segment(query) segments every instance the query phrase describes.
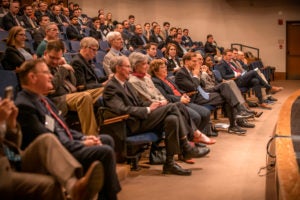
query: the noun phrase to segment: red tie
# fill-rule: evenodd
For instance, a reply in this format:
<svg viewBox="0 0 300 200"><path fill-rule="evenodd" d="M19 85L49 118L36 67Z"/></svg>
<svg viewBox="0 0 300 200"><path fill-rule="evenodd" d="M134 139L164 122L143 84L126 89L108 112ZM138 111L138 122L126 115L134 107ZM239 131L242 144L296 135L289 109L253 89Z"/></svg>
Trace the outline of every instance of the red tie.
<svg viewBox="0 0 300 200"><path fill-rule="evenodd" d="M175 96L181 96L181 94L176 88L173 84L166 79L162 80L171 88Z"/></svg>
<svg viewBox="0 0 300 200"><path fill-rule="evenodd" d="M50 113L55 119L65 130L67 134L72 141L73 137L69 129L65 123L60 119L58 115L54 112L49 104L45 98L41 98L41 100L42 102Z"/></svg>

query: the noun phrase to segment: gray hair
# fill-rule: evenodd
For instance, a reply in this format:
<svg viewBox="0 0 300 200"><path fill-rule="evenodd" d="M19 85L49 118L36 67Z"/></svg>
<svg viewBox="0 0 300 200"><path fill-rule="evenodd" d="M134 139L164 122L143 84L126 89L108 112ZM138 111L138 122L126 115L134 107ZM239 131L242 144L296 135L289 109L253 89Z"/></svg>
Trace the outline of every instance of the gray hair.
<svg viewBox="0 0 300 200"><path fill-rule="evenodd" d="M110 45L111 43L116 37L121 36L121 34L120 33L116 31L111 31L113 32L109 32L106 37L109 43Z"/></svg>
<svg viewBox="0 0 300 200"><path fill-rule="evenodd" d="M142 62L147 61L148 61L148 57L145 55L139 52L134 52L130 54L129 57L130 64L134 72L136 69L136 65Z"/></svg>
<svg viewBox="0 0 300 200"><path fill-rule="evenodd" d="M113 73L116 73L116 67L119 66L123 65L124 60L128 58L125 56L115 56L111 58L110 63L110 67Z"/></svg>
<svg viewBox="0 0 300 200"><path fill-rule="evenodd" d="M99 43L95 38L91 37L84 37L80 42L80 47L81 49L89 47L96 47L98 50L99 46Z"/></svg>
<svg viewBox="0 0 300 200"><path fill-rule="evenodd" d="M46 31L47 31L53 28L52 26L54 25L58 28L57 24L53 22L49 22L46 27Z"/></svg>

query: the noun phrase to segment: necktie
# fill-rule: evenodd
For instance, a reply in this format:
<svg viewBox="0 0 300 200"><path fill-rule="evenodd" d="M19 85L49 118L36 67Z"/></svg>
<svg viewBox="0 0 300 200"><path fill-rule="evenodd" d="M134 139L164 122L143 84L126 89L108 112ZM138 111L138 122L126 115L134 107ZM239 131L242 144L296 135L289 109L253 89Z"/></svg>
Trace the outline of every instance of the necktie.
<svg viewBox="0 0 300 200"><path fill-rule="evenodd" d="M20 22L19 21L15 15L14 17L15 21L19 27L20 26L21 26Z"/></svg>
<svg viewBox="0 0 300 200"><path fill-rule="evenodd" d="M32 28L36 28L36 27L31 18L29 16L28 19L32 27Z"/></svg>
<svg viewBox="0 0 300 200"><path fill-rule="evenodd" d="M204 99L209 100L209 93L205 92L202 88L201 86L197 86L199 87L197 89Z"/></svg>
<svg viewBox="0 0 300 200"><path fill-rule="evenodd" d="M73 139L73 137L68 127L67 126L59 117L53 110L45 98L41 98L41 102L45 105L46 108L54 118L60 125L64 129L71 140Z"/></svg>
<svg viewBox="0 0 300 200"><path fill-rule="evenodd" d="M147 43L144 37L143 36L142 34L141 36L140 36L142 40L144 45L148 44Z"/></svg>
<svg viewBox="0 0 300 200"><path fill-rule="evenodd" d="M62 20L61 20L60 16L56 16L57 20L58 20L59 24L62 24Z"/></svg>

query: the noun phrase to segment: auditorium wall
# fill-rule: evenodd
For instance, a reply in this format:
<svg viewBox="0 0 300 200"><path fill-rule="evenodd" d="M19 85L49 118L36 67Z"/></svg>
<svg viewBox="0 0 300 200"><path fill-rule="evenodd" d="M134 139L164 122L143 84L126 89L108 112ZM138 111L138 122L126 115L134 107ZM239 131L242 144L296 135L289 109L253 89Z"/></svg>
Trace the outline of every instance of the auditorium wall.
<svg viewBox="0 0 300 200"><path fill-rule="evenodd" d="M190 29L191 37L195 40L199 40L205 43L207 34L212 33L219 46L230 47L230 43L239 43L259 48L261 57L266 65L277 66L277 72L286 72L286 50L285 46L286 42L286 21L300 20L300 1L296 0L184 0L180 1L172 0L93 0L88 1L78 0L76 2L83 8L83 12L92 17L97 15L98 9L103 8L106 13L111 11L114 20L122 21L127 18L129 14L134 14L136 19L136 23L140 23L156 21L161 24L165 21L169 21L172 26L186 28ZM279 48L279 40L284 40L283 49ZM278 24L278 19L283 19L283 25Z"/></svg>

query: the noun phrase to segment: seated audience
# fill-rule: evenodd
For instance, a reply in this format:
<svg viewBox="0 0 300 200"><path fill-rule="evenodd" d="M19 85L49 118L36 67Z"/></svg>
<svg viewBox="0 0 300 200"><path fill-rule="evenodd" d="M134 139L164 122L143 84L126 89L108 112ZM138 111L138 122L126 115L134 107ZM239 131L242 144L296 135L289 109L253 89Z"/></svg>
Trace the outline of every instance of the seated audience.
<svg viewBox="0 0 300 200"><path fill-rule="evenodd" d="M1 198L6 199L54 200L65 200L64 195L61 188L64 187L73 200L89 199L93 198L102 187L103 183L103 170L100 162L93 162L87 171L85 176L81 178L82 168L80 164L62 145L57 138L57 137L50 133L45 133L36 137L27 148L21 151L22 134L17 121L18 110L12 101L8 99L0 100L0 122L1 126L0 133L0 160L1 165L0 174L1 174L0 187ZM26 137L26 132L23 137Z"/></svg>
<svg viewBox="0 0 300 200"><path fill-rule="evenodd" d="M190 103L190 97L186 94L181 91L174 82L173 80L168 77L167 76L167 68L163 60L157 59L153 60L150 64L150 73L152 77L152 80L155 86L166 99L169 102L175 103L176 102L180 102L186 105L190 115L199 130L210 136L213 134L216 136L216 133L212 133L209 131L206 133L203 128L208 128L208 130L212 130L209 128L211 128L209 123L210 119L210 111L204 107L193 103ZM195 121L195 119L200 121Z"/></svg>
<svg viewBox="0 0 300 200"><path fill-rule="evenodd" d="M273 87L266 82L258 75L257 71L253 70L244 73L230 63L231 62L232 54L232 50L228 49L225 49L223 53L223 59L220 64L216 65L216 69L220 71L221 74L223 79L228 80L235 80L236 83L239 88L243 87L252 88L255 92L256 97L258 98L259 104L260 107L269 109L270 108L267 104L263 102L263 98L261 90L262 86L263 87L270 91L271 93L275 93L280 91L283 89L280 87Z"/></svg>
<svg viewBox="0 0 300 200"><path fill-rule="evenodd" d="M24 24L21 18L18 14L20 10L20 3L17 1L12 1L10 4L10 8L8 13L7 14L3 16L2 23L2 28L7 31L9 31L12 27L17 26L23 26Z"/></svg>
<svg viewBox="0 0 300 200"><path fill-rule="evenodd" d="M67 27L69 25L68 23L64 21L64 19L61 14L61 7L58 5L54 5L52 8L52 13L50 17L50 21L56 23L56 24L59 28L61 31L62 33L63 29L63 26Z"/></svg>
<svg viewBox="0 0 300 200"><path fill-rule="evenodd" d="M138 51L142 51L144 49L148 42L147 38L143 35L143 33L142 26L140 24L136 24L138 25L135 25L135 29L134 34L131 38L130 40L130 44L134 49L134 50Z"/></svg>
<svg viewBox="0 0 300 200"><path fill-rule="evenodd" d="M115 32L110 32L107 36L108 43L109 43L111 47L109 51L105 56L103 62L103 67L106 75L108 76L114 72L111 71L110 62L110 61L113 57L118 56L122 56L123 54L121 51L123 47L123 40L121 35L119 32L113 31Z"/></svg>
<svg viewBox="0 0 300 200"><path fill-rule="evenodd" d="M57 40L59 36L59 30L57 26L54 22L49 22L46 27L45 32L46 30L46 34L44 39L39 45L37 48L36 53L39 58L42 57L46 48L48 41L53 40Z"/></svg>
<svg viewBox="0 0 300 200"><path fill-rule="evenodd" d="M80 42L80 51L72 60L70 64L70 65L74 67L77 86L81 87L81 90L91 89L103 87L107 82L108 80L108 76L104 77L97 77L97 76L94 70L95 66L93 64L92 66L92 61L95 57L98 49L99 49L99 45L98 41L91 37L84 37ZM100 90L95 90L99 96L101 95L97 92Z"/></svg>
<svg viewBox="0 0 300 200"><path fill-rule="evenodd" d="M98 17L94 17L93 19L92 17L92 23L91 28L89 34L89 36L94 38L99 41L102 40L103 37L105 37L102 32L100 28L100 19Z"/></svg>
<svg viewBox="0 0 300 200"><path fill-rule="evenodd" d="M51 13L48 9L48 5L47 2L41 1L40 1L38 5L38 10L35 11L35 14L34 14L38 21L40 21L42 16L45 15L46 15L50 18L51 17Z"/></svg>
<svg viewBox="0 0 300 200"><path fill-rule="evenodd" d="M25 43L26 37L25 30L23 27L19 26L14 26L14 27L10 29L7 41L7 47L1 62L4 69L9 70L17 70L25 60L29 60L35 58L36 58L36 56L31 54L30 50L25 48Z"/></svg>
<svg viewBox="0 0 300 200"><path fill-rule="evenodd" d="M19 92L16 99L16 104L19 109L19 113L18 120L24 133L22 145L24 149L36 138L43 135L48 132L55 134L55 135L66 149L81 163L85 171L96 161L102 162L104 173L104 182L103 187L98 196L98 199L104 199L117 200L117 194L121 189L116 172L116 164L114 152L114 143L112 138L107 135L101 135L101 137L91 136L85 136L81 133L74 130L70 130L61 117L60 117L57 109L51 101L43 96L46 94L53 88L52 81L53 76L52 76L46 63L42 60L38 59L38 60L27 61L20 67L19 76L23 91Z"/></svg>
<svg viewBox="0 0 300 200"><path fill-rule="evenodd" d="M33 10L31 5L24 5L23 7L24 15L22 16L22 20L24 24L23 27L31 33L33 32L33 30L39 27L36 19L34 15L33 14Z"/></svg>
<svg viewBox="0 0 300 200"><path fill-rule="evenodd" d="M181 64L177 55L177 46L175 44L171 43L170 42L167 46L166 53L165 51L165 56L167 60L166 62L168 74L168 76L174 76L179 69L181 69Z"/></svg>
<svg viewBox="0 0 300 200"><path fill-rule="evenodd" d="M180 58L182 58L184 54L185 54L189 51L181 44L182 42L182 34L178 33L174 35L173 40L174 41L169 42L175 44L177 48L177 56Z"/></svg>
<svg viewBox="0 0 300 200"><path fill-rule="evenodd" d="M197 64L200 68L200 63L197 57L197 53L188 52L183 58L183 62L184 66L176 73L175 78L175 82L178 87L185 92L197 92L191 96L191 102L201 105L206 105L215 106L224 104L229 119L230 125L228 131L230 133L234 133L243 135L247 131L243 129L236 125L236 118L246 118L250 116L250 115L242 111L238 100L229 87L225 84L218 88L214 91L210 93L205 92L200 85L200 81L198 77L200 71L196 70Z"/></svg>
<svg viewBox="0 0 300 200"><path fill-rule="evenodd" d="M146 38L149 42L150 41L150 37L152 33L151 34L151 29L149 21L148 23L147 21L144 25L144 29L143 34Z"/></svg>
<svg viewBox="0 0 300 200"><path fill-rule="evenodd" d="M44 55L44 59L50 70L53 77L52 81L53 87L53 91L48 95L62 113L63 116L66 115L67 111L77 111L81 126L82 133L86 135L97 135L99 131L98 132L98 127L94 113L94 109L93 105L99 98L102 94L103 88L98 88L84 91L80 92L80 88L76 89L76 80L73 67L67 64L60 65L59 61L61 60L64 50L64 44L59 40L53 40L48 42Z"/></svg>
<svg viewBox="0 0 300 200"><path fill-rule="evenodd" d="M31 34L32 34L32 37L34 41L33 45L35 50L37 49L38 45L42 42L46 35L46 28L50 21L50 19L47 15L43 15L43 17L42 15L39 22L38 20L39 27L33 30Z"/></svg>
<svg viewBox="0 0 300 200"><path fill-rule="evenodd" d="M189 144L186 136L191 130L187 126L178 108L175 104L169 104L162 106L160 102L144 102L137 96L132 85L128 81L131 70L129 59L123 56L112 57L111 64L111 68L114 76L105 87L103 95L104 103L110 110L112 112L118 115L126 114L130 114L130 118L126 120L127 125L130 130L132 135L136 135L148 131L158 131L158 133L165 132L166 156L166 160L163 166L163 174L191 175L191 170L182 168L174 162L174 155L182 153L188 159L201 156L197 148L192 148Z"/></svg>
<svg viewBox="0 0 300 200"><path fill-rule="evenodd" d="M153 33L150 37L150 40L148 41L155 43L159 44L158 45L158 49L159 49L163 52L165 52L166 48L165 47L165 43L161 35L160 36L161 30L159 25L157 25L153 27Z"/></svg>
<svg viewBox="0 0 300 200"><path fill-rule="evenodd" d="M223 47L218 47L216 41L215 41L213 36L212 34L208 34L207 36L207 40L205 44L204 49L205 53L212 56L219 55L221 55L223 51Z"/></svg>
<svg viewBox="0 0 300 200"><path fill-rule="evenodd" d="M172 42L175 35L176 33L177 35L177 28L175 27L171 27L169 31L169 33L165 41L166 45L167 45L171 42Z"/></svg>
<svg viewBox="0 0 300 200"><path fill-rule="evenodd" d="M168 37L169 33L170 23L168 22L164 22L163 25L162 35L164 39L165 42L167 37Z"/></svg>
<svg viewBox="0 0 300 200"><path fill-rule="evenodd" d="M82 29L79 23L78 18L79 17L73 16L71 18L70 16L71 23L66 29L66 33L68 40L80 41L84 36L83 30Z"/></svg>

